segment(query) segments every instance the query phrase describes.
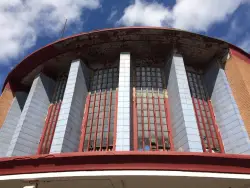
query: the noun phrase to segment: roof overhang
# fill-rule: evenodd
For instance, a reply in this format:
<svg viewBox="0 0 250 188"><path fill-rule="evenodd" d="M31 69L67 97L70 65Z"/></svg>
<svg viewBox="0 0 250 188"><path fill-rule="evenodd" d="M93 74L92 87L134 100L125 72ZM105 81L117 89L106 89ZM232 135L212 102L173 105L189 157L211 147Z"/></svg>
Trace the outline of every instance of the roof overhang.
<svg viewBox="0 0 250 188"><path fill-rule="evenodd" d="M21 88L20 83L25 78L30 80L35 74L43 69L45 65L53 64L62 66L61 60L69 61L69 59L78 58L86 59L93 62L95 58L102 57L104 53L108 56L122 50L128 50L134 46L129 43L137 42L140 45L146 46L145 44L150 43L150 45L157 45L161 44L161 47L157 48L149 48L158 54L169 50L166 48L177 48L186 56L187 61L195 55L196 60L205 63L204 60L209 60L218 54L222 53L230 47L237 51L245 56L250 57L247 53L233 45L223 41L216 39L184 31L173 29L158 27L160 28L152 27L126 27L124 28L118 28L99 30L86 33L83 33L58 40L36 51L25 58L9 73L4 83L3 89L7 83L11 83L12 87ZM135 51L134 54L139 53L143 48L138 48L138 51Z"/></svg>

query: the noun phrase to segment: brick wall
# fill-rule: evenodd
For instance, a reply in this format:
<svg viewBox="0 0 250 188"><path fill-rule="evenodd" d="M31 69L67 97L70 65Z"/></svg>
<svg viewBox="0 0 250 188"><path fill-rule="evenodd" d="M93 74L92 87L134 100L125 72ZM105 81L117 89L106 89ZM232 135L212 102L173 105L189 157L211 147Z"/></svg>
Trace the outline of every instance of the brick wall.
<svg viewBox="0 0 250 188"><path fill-rule="evenodd" d="M240 114L239 109L237 105L224 70L223 70L215 60L212 65L207 71L205 75L205 80L208 86L208 89L210 94L213 107L216 119L216 121L220 131L224 147L226 153L241 154L248 154L250 151L250 145L248 136L244 126L244 123ZM234 75L234 78L238 76Z"/></svg>
<svg viewBox="0 0 250 188"><path fill-rule="evenodd" d="M229 60L226 62L225 69L226 74L234 97L240 111L241 116L244 122L248 134L250 137L250 63L245 60L236 54L233 53Z"/></svg>
<svg viewBox="0 0 250 188"><path fill-rule="evenodd" d="M11 90L9 88L5 88L1 96L0 97L0 128L1 128L3 124L8 111L10 107L14 97Z"/></svg>

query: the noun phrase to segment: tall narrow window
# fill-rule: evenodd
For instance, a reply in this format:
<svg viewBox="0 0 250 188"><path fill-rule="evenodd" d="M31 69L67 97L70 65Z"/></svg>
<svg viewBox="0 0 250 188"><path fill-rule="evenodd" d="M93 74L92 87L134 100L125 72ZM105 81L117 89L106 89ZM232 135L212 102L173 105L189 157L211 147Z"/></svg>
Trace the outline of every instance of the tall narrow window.
<svg viewBox="0 0 250 188"><path fill-rule="evenodd" d="M80 146L78 151L109 151L113 150L114 144L115 129L117 105L117 99L118 75L118 68L107 68L109 69L96 70L91 80L90 87L90 92L87 98L82 128L82 134Z"/></svg>
<svg viewBox="0 0 250 188"><path fill-rule="evenodd" d="M195 111L197 123L199 130L201 140L204 153L205 152L212 152L210 153L218 152L222 152L224 151L217 125L215 121L213 110L208 94L206 87L203 81L203 75L197 71L188 71L187 73L188 81Z"/></svg>
<svg viewBox="0 0 250 188"><path fill-rule="evenodd" d="M58 77L55 88L51 103L48 109L48 113L46 119L42 136L41 137L38 149L38 154L48 154L50 150L55 129L59 114L64 93L66 85L67 80L67 76L66 74L62 74L62 75Z"/></svg>
<svg viewBox="0 0 250 188"><path fill-rule="evenodd" d="M171 134L171 131L168 107L167 95L164 82L162 70L160 68L150 67L140 67L135 68L133 77L134 82L133 97L133 115L134 137L134 146L135 150L141 150L162 151L169 150L173 149Z"/></svg>

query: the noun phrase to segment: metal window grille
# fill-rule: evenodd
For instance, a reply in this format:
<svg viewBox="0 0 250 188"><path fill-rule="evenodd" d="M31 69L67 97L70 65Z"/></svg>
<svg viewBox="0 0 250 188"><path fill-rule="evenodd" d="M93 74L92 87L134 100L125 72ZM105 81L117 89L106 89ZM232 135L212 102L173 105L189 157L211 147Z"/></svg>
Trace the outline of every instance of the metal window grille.
<svg viewBox="0 0 250 188"><path fill-rule="evenodd" d="M61 106L61 101L62 101L66 85L67 79L67 75L65 74L63 74L57 79L55 88L51 103L48 109L48 111L44 127L43 133L41 137L38 149L38 154L48 154L50 150L57 122Z"/></svg>
<svg viewBox="0 0 250 188"><path fill-rule="evenodd" d="M224 152L224 151L220 135L215 119L213 110L210 99L209 98L207 90L203 80L203 75L197 72L194 72L188 71L187 74L188 81L192 98L197 122L203 149L204 152L208 152L212 153L217 152L217 153Z"/></svg>
<svg viewBox="0 0 250 188"><path fill-rule="evenodd" d="M134 70L134 74L133 103L133 115L134 137L134 150L140 150L161 151L172 150L173 148L171 133L170 121L168 104L167 93L165 87L162 70L160 68L148 67L138 67Z"/></svg>
<svg viewBox="0 0 250 188"><path fill-rule="evenodd" d="M85 151L109 151L113 150L115 141L115 136L117 108L117 98L118 93L117 89L118 85L118 68L110 68L108 69L96 70L91 80L91 91L86 99L86 103L83 121L82 126L82 134L79 149L80 152Z"/></svg>

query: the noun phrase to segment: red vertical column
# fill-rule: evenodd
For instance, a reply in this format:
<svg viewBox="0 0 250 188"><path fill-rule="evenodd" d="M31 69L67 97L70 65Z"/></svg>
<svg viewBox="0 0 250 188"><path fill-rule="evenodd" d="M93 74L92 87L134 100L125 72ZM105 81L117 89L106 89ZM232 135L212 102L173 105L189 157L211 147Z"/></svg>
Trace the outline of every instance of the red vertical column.
<svg viewBox="0 0 250 188"><path fill-rule="evenodd" d="M161 104L159 94L159 90L158 93L158 102L159 110L160 120L160 124L162 136L163 150L165 151L166 148L165 143L164 135L163 128L162 118L161 113L162 112L161 108Z"/></svg>
<svg viewBox="0 0 250 188"><path fill-rule="evenodd" d="M156 150L160 149L158 147L158 134L157 130L156 117L155 113L156 114L155 108L154 93L153 89L152 88L152 98L153 112L154 123L155 131L155 136L156 146Z"/></svg>
<svg viewBox="0 0 250 188"><path fill-rule="evenodd" d="M172 131L171 123L170 114L169 107L168 98L164 98L165 109L166 117L168 132L169 139L170 149L172 151L174 150L174 146L173 142Z"/></svg>
<svg viewBox="0 0 250 188"><path fill-rule="evenodd" d="M41 154L42 152L43 145L46 133L48 129L49 123L49 122L51 118L52 113L51 113L53 110L54 106L52 103L49 107L48 112L45 123L45 127L44 127L42 135L40 141L37 152L37 154Z"/></svg>
<svg viewBox="0 0 250 188"><path fill-rule="evenodd" d="M89 96L87 96L85 105L83 118L82 123L81 133L80 142L78 150L80 152L84 151L83 150L85 138L85 136L87 125L89 111L90 101L90 94L87 95Z"/></svg>
<svg viewBox="0 0 250 188"><path fill-rule="evenodd" d="M143 146L142 150L144 151L145 147L145 139L144 132L145 134L144 129L144 117L143 102L143 91L141 88L141 115L142 129L142 148Z"/></svg>
<svg viewBox="0 0 250 188"><path fill-rule="evenodd" d="M193 104L196 117L197 121L198 128L201 140L202 144L203 152L206 152L206 149L204 139L202 138L203 136L201 131L201 127L197 112L197 107L196 109L195 100L193 96L192 98ZM197 102L198 104L198 101Z"/></svg>
<svg viewBox="0 0 250 188"><path fill-rule="evenodd" d="M222 139L220 133L218 129L218 127L215 120L215 116L213 111L212 108L213 110L212 106L211 101L208 101L208 105L211 115L212 120L213 122L213 126L218 140L220 148L221 153L225 153L224 147L223 146Z"/></svg>
<svg viewBox="0 0 250 188"><path fill-rule="evenodd" d="M104 96L104 100L103 111L103 115L102 120L103 118L102 125L101 136L100 147L101 152L102 150L103 144L103 140L104 128L105 120L105 116L106 102L107 91L106 89Z"/></svg>
<svg viewBox="0 0 250 188"><path fill-rule="evenodd" d="M116 89L116 97L115 112L115 116L114 125L113 140L113 148L116 148L116 141L117 127L117 123L118 109L118 89Z"/></svg>
<svg viewBox="0 0 250 188"><path fill-rule="evenodd" d="M134 132L133 136L133 140L134 150L138 150L138 131L137 116L137 109L136 105L137 107L136 100L136 91L134 87L133 90L133 132Z"/></svg>
<svg viewBox="0 0 250 188"><path fill-rule="evenodd" d="M96 148L96 143L98 131L99 123L100 108L101 100L102 93L103 92L99 91L99 98L98 109L97 116L96 125L96 129L94 141L94 148L93 148L95 152Z"/></svg>
<svg viewBox="0 0 250 188"><path fill-rule="evenodd" d="M94 102L93 100L92 114L91 121L90 130L88 142L87 149L89 151L93 149L92 147L93 147L92 145L90 149L90 145L92 132L92 128L94 116L94 112L96 99L96 91L94 94L94 100L93 98ZM92 95L91 98L93 97Z"/></svg>
<svg viewBox="0 0 250 188"><path fill-rule="evenodd" d="M110 129L111 114L112 99L112 91L110 88L109 102L110 100L109 107L108 122L108 129L107 142L107 146L106 151L108 151L109 147L109 143Z"/></svg>
<svg viewBox="0 0 250 188"><path fill-rule="evenodd" d="M61 106L61 102L59 102L57 107L58 109L57 113L55 117L55 120L51 129L51 138L48 142L48 145L46 153L49 153L52 143L56 127L57 121L58 119Z"/></svg>

